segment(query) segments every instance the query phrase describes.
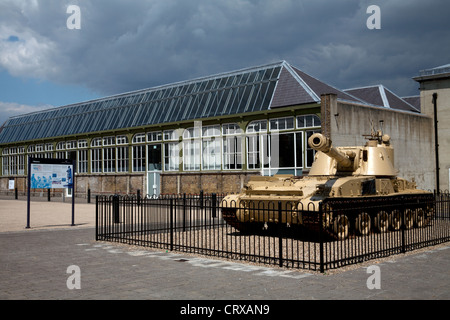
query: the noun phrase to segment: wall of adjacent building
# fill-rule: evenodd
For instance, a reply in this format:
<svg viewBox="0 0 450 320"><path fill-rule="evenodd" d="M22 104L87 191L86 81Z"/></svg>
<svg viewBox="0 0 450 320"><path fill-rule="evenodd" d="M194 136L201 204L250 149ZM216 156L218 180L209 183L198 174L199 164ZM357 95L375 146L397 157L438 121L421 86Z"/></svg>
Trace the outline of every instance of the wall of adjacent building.
<svg viewBox="0 0 450 320"><path fill-rule="evenodd" d="M322 96L322 105L326 110L322 110L322 117L328 117L321 122L326 126L323 130L328 132L334 146L341 146L364 145L367 141L363 135L370 135L372 123L375 130L381 129L382 124L383 133L390 135L391 143L394 148L394 163L399 172L398 176L410 180L414 180L421 189L434 190L434 153L433 130L433 122L431 116L415 113L398 111L391 109L365 106L338 101L335 95Z"/></svg>
<svg viewBox="0 0 450 320"><path fill-rule="evenodd" d="M437 109L439 156L439 174L440 190L450 190L450 153L447 151L450 150L450 78L444 79L440 78L421 82L420 95L422 112L432 118L433 133L432 136L432 152L433 158L435 153L434 126L434 116L433 93L437 93ZM431 165L435 168L435 162Z"/></svg>

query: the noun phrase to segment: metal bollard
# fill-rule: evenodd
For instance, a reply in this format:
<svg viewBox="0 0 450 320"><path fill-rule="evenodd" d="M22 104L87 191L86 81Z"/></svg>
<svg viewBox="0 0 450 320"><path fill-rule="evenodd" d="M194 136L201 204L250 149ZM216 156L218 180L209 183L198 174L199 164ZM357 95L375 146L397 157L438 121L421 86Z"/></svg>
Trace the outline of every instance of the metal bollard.
<svg viewBox="0 0 450 320"><path fill-rule="evenodd" d="M113 211L114 223L120 223L120 217L119 202L120 200L118 195L114 195L113 198Z"/></svg>

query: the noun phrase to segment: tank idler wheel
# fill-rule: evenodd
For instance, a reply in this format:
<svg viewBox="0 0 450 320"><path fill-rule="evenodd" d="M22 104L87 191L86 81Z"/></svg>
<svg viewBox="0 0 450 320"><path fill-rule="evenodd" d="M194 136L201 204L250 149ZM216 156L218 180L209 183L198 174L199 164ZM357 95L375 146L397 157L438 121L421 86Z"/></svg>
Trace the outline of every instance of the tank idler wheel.
<svg viewBox="0 0 450 320"><path fill-rule="evenodd" d="M405 217L404 220L405 229L409 229L408 230L412 228L414 223L413 212L411 209L405 209L404 216Z"/></svg>
<svg viewBox="0 0 450 320"><path fill-rule="evenodd" d="M347 238L349 233L350 223L349 225L349 220L346 215L339 215L335 218L334 223L334 233L337 238L337 239L342 240Z"/></svg>
<svg viewBox="0 0 450 320"><path fill-rule="evenodd" d="M365 212L362 212L357 216L355 226L358 233L362 235L366 235L370 233L371 227L371 220L369 214Z"/></svg>
<svg viewBox="0 0 450 320"><path fill-rule="evenodd" d="M380 211L375 218L375 227L378 232L383 233L388 231L389 225L389 217L386 211Z"/></svg>
<svg viewBox="0 0 450 320"><path fill-rule="evenodd" d="M399 210L394 210L390 213L389 218L389 227L393 230L395 231L400 230L402 222L401 214Z"/></svg>

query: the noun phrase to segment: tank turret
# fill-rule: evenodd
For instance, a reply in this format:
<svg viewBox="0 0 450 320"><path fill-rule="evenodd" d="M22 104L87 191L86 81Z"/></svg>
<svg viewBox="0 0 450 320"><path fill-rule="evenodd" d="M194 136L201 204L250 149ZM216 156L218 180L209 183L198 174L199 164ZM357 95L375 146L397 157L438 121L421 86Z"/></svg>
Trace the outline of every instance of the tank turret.
<svg viewBox="0 0 450 320"><path fill-rule="evenodd" d="M239 194L225 196L222 206L222 213L227 223L242 231L278 223L279 216L276 212L277 203L281 203L284 214L281 223L291 226L299 225L317 231L319 207L328 207L328 213L323 213L324 229L340 239L345 238L351 233L363 235L373 231L384 232L399 229L402 223L407 228L424 226L432 212L432 193L417 188L415 182L398 177L394 164L394 150L388 135L372 130L371 135L366 135L367 143L362 146L333 147L331 139L319 133L313 134L308 140L309 145L316 151L314 162L307 176L278 175L271 177L260 176L252 177ZM410 207L405 208L404 215L400 216L398 208L406 202L411 203ZM373 207L362 210L358 208L370 202ZM418 206L419 200L425 199L427 204ZM380 204L387 205L387 209L377 209Z"/></svg>
<svg viewBox="0 0 450 320"><path fill-rule="evenodd" d="M319 133L313 134L308 140L310 147L317 151L314 162L309 174L314 176L321 175L351 175L355 176L370 175L392 177L397 175L398 173L394 166L394 150L390 143L390 137L379 132L372 134L365 146L353 147L333 147L330 139Z"/></svg>

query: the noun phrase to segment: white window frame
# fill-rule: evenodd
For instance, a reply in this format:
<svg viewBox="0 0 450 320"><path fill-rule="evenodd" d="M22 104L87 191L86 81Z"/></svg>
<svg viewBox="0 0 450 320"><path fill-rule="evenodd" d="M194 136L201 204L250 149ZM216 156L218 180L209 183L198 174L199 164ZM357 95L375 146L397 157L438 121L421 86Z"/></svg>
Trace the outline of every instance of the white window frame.
<svg viewBox="0 0 450 320"><path fill-rule="evenodd" d="M161 131L156 131L152 132L148 132L147 135L147 142L158 142L162 141L162 135ZM169 140L168 138L167 140Z"/></svg>
<svg viewBox="0 0 450 320"><path fill-rule="evenodd" d="M242 151L245 147L243 144L244 141L243 136L243 131L237 123L222 124L222 133L223 137L222 148L222 155L223 159L222 170L242 170L244 162L243 152Z"/></svg>
<svg viewBox="0 0 450 320"><path fill-rule="evenodd" d="M77 173L88 173L88 150L84 148L83 149L77 150Z"/></svg>
<svg viewBox="0 0 450 320"><path fill-rule="evenodd" d="M133 145L132 149L133 159L132 171L135 172L145 172L146 170L146 145L144 144L136 144L138 145Z"/></svg>
<svg viewBox="0 0 450 320"><path fill-rule="evenodd" d="M116 148L114 147L106 147L102 149L103 157L103 172L106 173L112 173L116 172Z"/></svg>
<svg viewBox="0 0 450 320"><path fill-rule="evenodd" d="M179 171L179 163L180 159L179 154L179 143L177 142L168 142L164 144L164 171Z"/></svg>
<svg viewBox="0 0 450 320"><path fill-rule="evenodd" d="M95 149L91 149L91 173L102 173L103 169L102 149L100 148L93 148Z"/></svg>
<svg viewBox="0 0 450 320"><path fill-rule="evenodd" d="M128 146L118 146L116 149L116 160L117 158L116 171L119 172L128 172L129 170L129 150Z"/></svg>
<svg viewBox="0 0 450 320"><path fill-rule="evenodd" d="M276 131L289 130L294 130L295 128L295 118L293 117L284 117L282 118L274 118L269 120L269 130L272 132Z"/></svg>
<svg viewBox="0 0 450 320"><path fill-rule="evenodd" d="M183 171L201 171L201 162L202 158L201 149L201 141L200 137L201 131L201 127L198 126L185 129L183 133Z"/></svg>

